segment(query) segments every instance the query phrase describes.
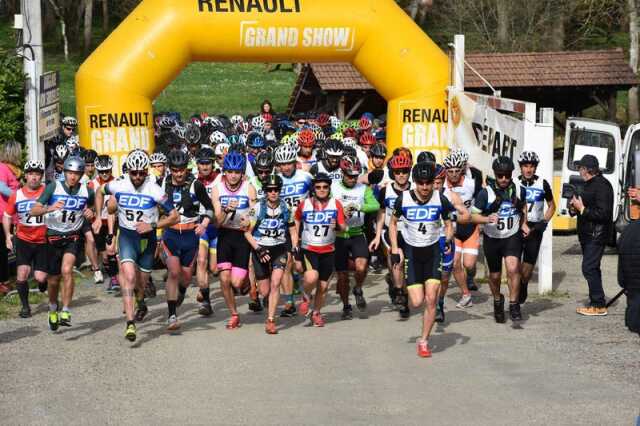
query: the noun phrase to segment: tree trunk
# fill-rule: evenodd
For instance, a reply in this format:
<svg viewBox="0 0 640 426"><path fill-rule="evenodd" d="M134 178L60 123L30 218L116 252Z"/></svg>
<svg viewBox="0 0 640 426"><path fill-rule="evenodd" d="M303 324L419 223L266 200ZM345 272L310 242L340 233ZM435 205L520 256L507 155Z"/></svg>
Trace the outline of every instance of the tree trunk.
<svg viewBox="0 0 640 426"><path fill-rule="evenodd" d="M68 40L66 32L66 25L64 17L60 8L56 3L55 0L49 0L49 3L53 9L54 13L59 21L60 22L62 39L63 39L63 45L65 61L68 62L69 60L69 49Z"/></svg>
<svg viewBox="0 0 640 426"><path fill-rule="evenodd" d="M92 17L93 7L93 0L85 0L84 21L84 37L83 52L86 57L89 53L91 48L92 32L92 23L93 15Z"/></svg>
<svg viewBox="0 0 640 426"><path fill-rule="evenodd" d="M629 23L630 45L629 49L630 57L630 66L634 73L637 74L639 62L639 51L640 45L638 19L638 13L636 0L628 0ZM630 89L628 93L628 117L630 124L637 123L640 119L640 115L638 93L638 88L637 86Z"/></svg>
<svg viewBox="0 0 640 426"><path fill-rule="evenodd" d="M103 28L103 32L105 37L107 36L109 29L109 11L108 0L102 0L102 6Z"/></svg>
<svg viewBox="0 0 640 426"><path fill-rule="evenodd" d="M565 44L565 24L566 16L565 14L566 10L563 2L558 2L557 6L552 8L552 26L550 34L551 38L548 47L550 51L560 51L564 50Z"/></svg>
<svg viewBox="0 0 640 426"><path fill-rule="evenodd" d="M509 45L509 40L510 12L510 6L509 4L511 0L496 0L497 22L497 39L498 45L501 50L507 49Z"/></svg>

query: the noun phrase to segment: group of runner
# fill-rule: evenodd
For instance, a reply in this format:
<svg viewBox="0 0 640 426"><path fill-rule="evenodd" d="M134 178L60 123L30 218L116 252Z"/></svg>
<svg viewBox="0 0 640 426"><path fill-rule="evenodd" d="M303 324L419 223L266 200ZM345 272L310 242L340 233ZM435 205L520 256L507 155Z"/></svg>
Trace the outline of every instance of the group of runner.
<svg viewBox="0 0 640 426"><path fill-rule="evenodd" d="M30 160L24 167L25 185L11 196L3 222L9 247L15 251L17 262L17 288L22 304L21 317L30 317L27 282L32 271L39 288L49 296L48 320L51 331L70 324L74 286L74 266L83 252L91 263L96 283L103 282L102 268L108 276L106 290L121 293L126 317L125 338L136 341L138 325L148 313L145 299L157 296L151 273L161 263L166 271L167 330L179 330L178 312L195 272L199 315L213 315L210 287L211 275L218 275L223 299L231 314L226 326L230 331L242 325L235 296L250 294L249 309L257 313L266 309L265 333L277 334L278 306L280 317L307 316L313 326L324 327L323 311L331 277L336 273L343 320L353 319L352 294L358 311L366 313L367 303L363 287L371 263L387 258L389 298L403 320L410 317L411 308L423 310L422 333L416 344L419 357L432 356L427 342L434 322L445 322L444 300L452 274L462 291L457 308L472 307L474 279L482 235L496 322L505 322L505 298L500 289L504 261L508 279L510 320L521 321L520 305L526 301L528 283L539 252L542 235L556 208L549 184L535 174L539 159L535 152L523 152L519 159L520 175L514 177L515 163L508 157L495 158L492 176L484 179L463 150L452 150L439 165L431 152L422 152L416 159L406 147L387 152L383 122L366 113L356 121L342 121L325 113L300 115L293 121L271 114L266 104L261 114L247 117L195 115L184 124L176 114L158 114L155 120L158 149L150 155L139 148L129 153L121 171L114 171L111 157L80 148L74 117L64 117L62 135L48 146L48 165Z"/></svg>

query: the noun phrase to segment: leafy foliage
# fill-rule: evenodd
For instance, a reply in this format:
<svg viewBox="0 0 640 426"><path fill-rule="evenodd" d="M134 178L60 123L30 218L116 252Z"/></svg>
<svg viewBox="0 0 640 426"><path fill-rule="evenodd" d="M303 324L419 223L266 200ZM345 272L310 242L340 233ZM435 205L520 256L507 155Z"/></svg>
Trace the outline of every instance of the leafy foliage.
<svg viewBox="0 0 640 426"><path fill-rule="evenodd" d="M25 76L22 69L22 61L12 53L6 52L0 54L0 142L11 140L16 140L20 141L24 140L24 90Z"/></svg>

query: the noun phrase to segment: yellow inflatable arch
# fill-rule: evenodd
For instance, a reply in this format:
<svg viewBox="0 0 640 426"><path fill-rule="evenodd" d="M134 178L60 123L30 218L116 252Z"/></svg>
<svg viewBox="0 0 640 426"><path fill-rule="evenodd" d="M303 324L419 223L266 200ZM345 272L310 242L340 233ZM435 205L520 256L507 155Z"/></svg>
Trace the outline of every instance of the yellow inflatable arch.
<svg viewBox="0 0 640 426"><path fill-rule="evenodd" d="M447 110L445 93L449 80L449 63L447 55L391 0L144 0L81 66L76 76L77 111L82 146L113 156L117 168L129 151L135 148L154 150L152 100L192 61L247 62L351 62L388 102L388 144L390 148L405 146L415 151L446 149Z"/></svg>

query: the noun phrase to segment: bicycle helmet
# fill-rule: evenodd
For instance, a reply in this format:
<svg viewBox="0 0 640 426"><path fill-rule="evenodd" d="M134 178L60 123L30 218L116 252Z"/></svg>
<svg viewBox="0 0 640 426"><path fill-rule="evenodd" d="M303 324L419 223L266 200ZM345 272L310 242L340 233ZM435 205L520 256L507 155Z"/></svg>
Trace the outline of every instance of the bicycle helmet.
<svg viewBox="0 0 640 426"><path fill-rule="evenodd" d="M201 118L196 115L196 116L191 117L190 121L191 123L192 124L198 126L196 127L200 127L202 126L202 122Z"/></svg>
<svg viewBox="0 0 640 426"><path fill-rule="evenodd" d="M151 154L149 163L152 164L166 164L167 162L167 158L164 153L160 152L156 152L156 153Z"/></svg>
<svg viewBox="0 0 640 426"><path fill-rule="evenodd" d="M344 138L352 138L355 140L357 137L358 133L354 128L350 127L347 128L342 131Z"/></svg>
<svg viewBox="0 0 640 426"><path fill-rule="evenodd" d="M469 155L465 150L461 149L457 149L453 151L455 153L462 159L463 163L463 167L467 165L467 163L469 160Z"/></svg>
<svg viewBox="0 0 640 426"><path fill-rule="evenodd" d="M385 144L383 143L377 143L372 146L372 147L370 151L371 156L376 157L386 157L387 155L387 149Z"/></svg>
<svg viewBox="0 0 640 426"><path fill-rule="evenodd" d="M492 168L495 174L506 174L511 175L515 167L513 162L510 157L504 156L499 156L493 161Z"/></svg>
<svg viewBox="0 0 640 426"><path fill-rule="evenodd" d="M360 118L359 123L359 128L362 130L368 130L372 128L372 124L373 124L371 119L365 116L364 116Z"/></svg>
<svg viewBox="0 0 640 426"><path fill-rule="evenodd" d="M186 140L187 136L187 128L180 126L178 126L174 128L173 127L172 131L176 136L178 138L182 140Z"/></svg>
<svg viewBox="0 0 640 426"><path fill-rule="evenodd" d="M518 160L520 165L527 164L532 164L537 166L538 165L540 161L539 157L536 152L530 151L523 151L520 155Z"/></svg>
<svg viewBox="0 0 640 426"><path fill-rule="evenodd" d="M322 172L320 172L316 174L316 175L312 180L312 185L323 182L329 184L330 186L332 182L332 178L327 174Z"/></svg>
<svg viewBox="0 0 640 426"><path fill-rule="evenodd" d="M43 174L45 169L42 161L32 160L26 162L23 169L24 173L35 172L37 172Z"/></svg>
<svg viewBox="0 0 640 426"><path fill-rule="evenodd" d="M412 162L410 158L404 155L395 155L389 160L388 165L391 170L408 169L412 166Z"/></svg>
<svg viewBox="0 0 640 426"><path fill-rule="evenodd" d="M354 148L357 146L357 142L355 138L353 137L345 137L342 141L343 146L346 147L350 147Z"/></svg>
<svg viewBox="0 0 640 426"><path fill-rule="evenodd" d="M355 147L349 146L345 146L343 149L343 156L352 156L357 157L358 153L358 152Z"/></svg>
<svg viewBox="0 0 640 426"><path fill-rule="evenodd" d="M444 179L446 175L446 170L443 165L439 164L436 164L435 167L435 179Z"/></svg>
<svg viewBox="0 0 640 426"><path fill-rule="evenodd" d="M229 150L230 145L227 143L222 142L216 145L214 149L214 152L216 156L221 156L226 155Z"/></svg>
<svg viewBox="0 0 640 426"><path fill-rule="evenodd" d="M254 164L256 169L267 170L271 171L273 169L274 163L273 155L268 151L263 151L256 156Z"/></svg>
<svg viewBox="0 0 640 426"><path fill-rule="evenodd" d="M237 133L241 134L245 134L249 132L251 129L251 125L250 123L245 121L245 122L240 123L236 128Z"/></svg>
<svg viewBox="0 0 640 426"><path fill-rule="evenodd" d="M143 171L148 169L149 163L149 157L145 151L141 149L135 149L128 154L126 161L127 171Z"/></svg>
<svg viewBox="0 0 640 426"><path fill-rule="evenodd" d="M204 147L206 148L201 148L199 152L197 154L196 159L197 163L208 163L213 162L214 158L215 158L215 154L213 149L209 147Z"/></svg>
<svg viewBox="0 0 640 426"><path fill-rule="evenodd" d="M76 118L71 116L65 116L62 120L61 122L62 126L66 127L70 127L75 128L78 126L78 122Z"/></svg>
<svg viewBox="0 0 640 426"><path fill-rule="evenodd" d="M326 141L326 136L324 132L321 128L314 130L314 134L316 142Z"/></svg>
<svg viewBox="0 0 640 426"><path fill-rule="evenodd" d="M303 129L298 133L297 138L297 142L299 146L307 148L311 148L314 146L316 137L314 131L310 129Z"/></svg>
<svg viewBox="0 0 640 426"><path fill-rule="evenodd" d="M336 116L330 116L329 119L330 124L333 129L338 130L341 124L341 120Z"/></svg>
<svg viewBox="0 0 640 426"><path fill-rule="evenodd" d="M282 178L278 175L274 175L272 174L267 177L265 182L262 185L263 190L267 191L266 190L271 188L275 188L279 191L281 190L283 186L283 182Z"/></svg>
<svg viewBox="0 0 640 426"><path fill-rule="evenodd" d="M434 163L426 161L428 162L420 162L413 166L412 173L412 178L414 182L433 182L435 175L435 167Z"/></svg>
<svg viewBox="0 0 640 426"><path fill-rule="evenodd" d="M172 150L167 156L168 163L169 167L176 168L186 168L189 162L189 157L184 151L180 150Z"/></svg>
<svg viewBox="0 0 640 426"><path fill-rule="evenodd" d="M219 131L215 131L210 135L209 140L213 145L216 145L222 143L227 143L228 141L227 137L223 132Z"/></svg>
<svg viewBox="0 0 640 426"><path fill-rule="evenodd" d="M54 161L56 161L60 162L65 160L68 154L68 150L66 145L62 144L60 144L55 147L53 157L54 157Z"/></svg>
<svg viewBox="0 0 640 426"><path fill-rule="evenodd" d="M186 129L185 131L184 138L189 144L198 144L202 135L200 128L193 125L189 125Z"/></svg>
<svg viewBox="0 0 640 426"><path fill-rule="evenodd" d="M96 159L98 155L96 151L92 149L87 149L89 150L84 151L81 156L84 160L85 164L90 163L95 163Z"/></svg>
<svg viewBox="0 0 640 426"><path fill-rule="evenodd" d="M278 146L275 151L275 160L276 164L285 164L295 162L297 159L297 150L295 146L291 144L286 144Z"/></svg>
<svg viewBox="0 0 640 426"><path fill-rule="evenodd" d="M168 129L172 128L176 125L176 121L172 117L168 116L163 116L159 121L159 126L162 128Z"/></svg>
<svg viewBox="0 0 640 426"><path fill-rule="evenodd" d="M273 120L273 116L269 113L264 113L260 116L265 120L265 124L267 122L272 122Z"/></svg>
<svg viewBox="0 0 640 426"><path fill-rule="evenodd" d="M264 127L266 120L260 115L256 116L251 119L251 127L257 130L262 130Z"/></svg>
<svg viewBox="0 0 640 426"><path fill-rule="evenodd" d="M434 154L432 152L428 151L424 151L419 154L417 159L417 163L425 162L429 162L436 163L436 158Z"/></svg>
<svg viewBox="0 0 640 426"><path fill-rule="evenodd" d="M336 156L340 157L342 156L344 152L344 148L343 144L339 141L335 140L330 140L325 143L324 148L324 153L328 156Z"/></svg>
<svg viewBox="0 0 640 426"><path fill-rule="evenodd" d="M451 152L443 159L443 165L446 169L461 168L465 167L465 163L464 159L457 150Z"/></svg>
<svg viewBox="0 0 640 426"><path fill-rule="evenodd" d="M230 119L231 124L235 127L236 127L242 123L244 122L244 118L240 115L236 114L238 115L233 115Z"/></svg>
<svg viewBox="0 0 640 426"><path fill-rule="evenodd" d="M362 172L362 167L360 163L356 157L352 156L345 156L340 162L340 168L345 175L352 176L359 176Z"/></svg>
<svg viewBox="0 0 640 426"><path fill-rule="evenodd" d="M255 149L260 149L265 147L266 143L264 137L259 133L255 132L251 132L247 137L247 144L250 148Z"/></svg>
<svg viewBox="0 0 640 426"><path fill-rule="evenodd" d="M328 114L324 113L320 113L318 116L316 121L319 126L325 128L323 127L327 127L330 123L330 117Z"/></svg>
<svg viewBox="0 0 640 426"><path fill-rule="evenodd" d="M77 135L73 135L68 138L65 142L69 151L75 151L80 145L79 137Z"/></svg>
<svg viewBox="0 0 640 426"><path fill-rule="evenodd" d="M68 171L75 172L84 173L85 169L85 162L81 157L77 156L70 156L65 160L64 165L64 171Z"/></svg>
<svg viewBox="0 0 640 426"><path fill-rule="evenodd" d="M113 162L110 156L106 155L101 155L97 157L96 162L96 168L99 172L104 171L112 171L113 167Z"/></svg>
<svg viewBox="0 0 640 426"><path fill-rule="evenodd" d="M376 143L376 139L371 133L367 132L366 132L361 135L361 136L359 140L360 141L360 145L367 146L372 146Z"/></svg>
<svg viewBox="0 0 640 426"><path fill-rule="evenodd" d="M246 164L246 159L245 155L235 151L229 151L224 159L223 166L223 171L237 171L243 173L245 172Z"/></svg>
<svg viewBox="0 0 640 426"><path fill-rule="evenodd" d="M343 140L343 136L342 132L334 132L329 138L330 140L334 140L341 141Z"/></svg>

